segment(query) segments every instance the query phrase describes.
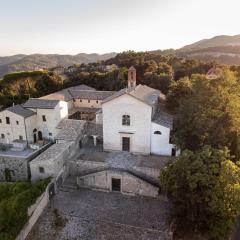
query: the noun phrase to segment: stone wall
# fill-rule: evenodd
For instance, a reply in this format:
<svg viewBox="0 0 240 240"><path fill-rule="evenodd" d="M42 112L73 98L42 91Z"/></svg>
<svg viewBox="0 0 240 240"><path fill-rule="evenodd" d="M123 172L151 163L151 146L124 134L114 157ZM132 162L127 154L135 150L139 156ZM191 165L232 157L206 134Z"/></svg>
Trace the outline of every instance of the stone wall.
<svg viewBox="0 0 240 240"><path fill-rule="evenodd" d="M5 155L0 156L0 182L2 181L6 181L5 174L5 169L6 169L10 170L11 174L11 181L25 181L30 180L31 175L30 171L29 162L38 155L46 150L53 143L48 143L40 149L35 151L27 157L21 157L8 155L4 156Z"/></svg>
<svg viewBox="0 0 240 240"><path fill-rule="evenodd" d="M7 156L5 157L0 157L0 181L5 181L7 180L5 176L5 169L11 170L10 171L11 177L11 181L25 181L29 179L30 173L29 175L28 159L24 158L9 157Z"/></svg>
<svg viewBox="0 0 240 240"><path fill-rule="evenodd" d="M125 193L123 194L140 195L144 196L157 197L158 195L158 187L154 186L151 184L143 180L124 171L107 170L103 171L102 171L83 176L77 177L77 183L79 187L83 187L92 189L97 190L112 191L112 178L120 179L121 183L120 192Z"/></svg>

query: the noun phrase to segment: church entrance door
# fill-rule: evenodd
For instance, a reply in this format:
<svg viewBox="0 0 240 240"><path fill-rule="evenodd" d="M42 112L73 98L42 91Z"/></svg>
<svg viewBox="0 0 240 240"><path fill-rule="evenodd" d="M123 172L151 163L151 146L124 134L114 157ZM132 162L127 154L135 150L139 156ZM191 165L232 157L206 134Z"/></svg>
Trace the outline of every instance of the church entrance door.
<svg viewBox="0 0 240 240"><path fill-rule="evenodd" d="M125 151L130 151L130 138L128 137L122 137L122 150Z"/></svg>

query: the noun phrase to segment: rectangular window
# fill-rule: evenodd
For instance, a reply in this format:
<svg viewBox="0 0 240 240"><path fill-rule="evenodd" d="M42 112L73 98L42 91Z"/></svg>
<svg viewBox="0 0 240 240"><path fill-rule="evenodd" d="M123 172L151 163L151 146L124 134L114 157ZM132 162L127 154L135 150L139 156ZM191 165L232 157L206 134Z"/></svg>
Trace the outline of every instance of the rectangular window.
<svg viewBox="0 0 240 240"><path fill-rule="evenodd" d="M41 173L45 173L45 171L43 167L39 167L39 172Z"/></svg>
<svg viewBox="0 0 240 240"><path fill-rule="evenodd" d="M45 122L46 122L46 116L44 115L42 115L42 121Z"/></svg>
<svg viewBox="0 0 240 240"><path fill-rule="evenodd" d="M10 124L10 118L8 117L6 117L6 124Z"/></svg>
<svg viewBox="0 0 240 240"><path fill-rule="evenodd" d="M16 124L19 125L19 121L16 121Z"/></svg>
<svg viewBox="0 0 240 240"><path fill-rule="evenodd" d="M88 100L88 103L90 103L90 100Z"/></svg>
<svg viewBox="0 0 240 240"><path fill-rule="evenodd" d="M2 123L2 119L0 119L0 123Z"/></svg>
<svg viewBox="0 0 240 240"><path fill-rule="evenodd" d="M3 134L1 134L1 138L4 139L5 139L5 135Z"/></svg>
<svg viewBox="0 0 240 240"><path fill-rule="evenodd" d="M98 100L96 102L98 105Z"/></svg>
<svg viewBox="0 0 240 240"><path fill-rule="evenodd" d="M82 102L81 98L80 101L81 102Z"/></svg>
<svg viewBox="0 0 240 240"><path fill-rule="evenodd" d="M126 126L130 126L130 116L128 115L123 115L122 118L122 125Z"/></svg>
<svg viewBox="0 0 240 240"><path fill-rule="evenodd" d="M52 133L49 133L49 136L52 136Z"/></svg>
<svg viewBox="0 0 240 240"><path fill-rule="evenodd" d="M23 140L23 136L20 135L19 138L21 140Z"/></svg>

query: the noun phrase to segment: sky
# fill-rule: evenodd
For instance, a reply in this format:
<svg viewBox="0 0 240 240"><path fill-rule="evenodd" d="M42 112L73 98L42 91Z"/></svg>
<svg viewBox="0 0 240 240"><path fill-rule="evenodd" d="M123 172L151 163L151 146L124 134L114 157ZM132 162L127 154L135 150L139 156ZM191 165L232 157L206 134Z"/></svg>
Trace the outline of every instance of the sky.
<svg viewBox="0 0 240 240"><path fill-rule="evenodd" d="M202 39L209 38L218 35L235 35L240 34L240 0L194 0L0 0L0 56L6 56L18 54L47 53L52 54L56 53L61 54L96 53L119 52L128 50L141 51L175 48L175 49Z"/></svg>

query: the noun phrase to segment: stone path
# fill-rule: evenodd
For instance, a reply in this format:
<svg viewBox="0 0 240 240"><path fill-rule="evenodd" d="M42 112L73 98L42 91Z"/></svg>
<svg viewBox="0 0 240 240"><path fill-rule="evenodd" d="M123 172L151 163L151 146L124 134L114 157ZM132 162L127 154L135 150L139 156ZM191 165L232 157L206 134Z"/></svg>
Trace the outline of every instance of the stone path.
<svg viewBox="0 0 240 240"><path fill-rule="evenodd" d="M77 239L86 240L158 240L165 240L168 227L167 223L168 211L168 203L164 200L141 197L134 197L123 195L116 193L110 193L98 192L81 189L69 192L61 192L53 198L49 206L44 212L26 240L67 240L73 240ZM54 226L54 217L53 210L57 208L65 225L59 227Z"/></svg>
<svg viewBox="0 0 240 240"><path fill-rule="evenodd" d="M105 160L105 161L109 167L116 168L125 169L129 169L135 166L137 161L137 156L134 155L127 152L121 152L119 153L109 153Z"/></svg>

